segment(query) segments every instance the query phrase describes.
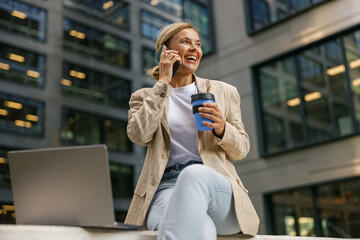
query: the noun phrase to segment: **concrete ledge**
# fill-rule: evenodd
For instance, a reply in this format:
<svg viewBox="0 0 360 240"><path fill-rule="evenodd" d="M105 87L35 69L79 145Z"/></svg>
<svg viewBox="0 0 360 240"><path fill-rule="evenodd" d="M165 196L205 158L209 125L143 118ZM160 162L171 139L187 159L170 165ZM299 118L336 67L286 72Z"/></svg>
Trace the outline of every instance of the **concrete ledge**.
<svg viewBox="0 0 360 240"><path fill-rule="evenodd" d="M151 231L145 231L123 230L111 229L89 228L58 226L49 226L27 225L0 225L0 239L3 240L56 240L156 240L157 232ZM337 238L327 238L305 237L280 236L258 235L253 237L237 234L236 235L222 236L218 236L217 240L234 240L238 239L261 240L333 240Z"/></svg>

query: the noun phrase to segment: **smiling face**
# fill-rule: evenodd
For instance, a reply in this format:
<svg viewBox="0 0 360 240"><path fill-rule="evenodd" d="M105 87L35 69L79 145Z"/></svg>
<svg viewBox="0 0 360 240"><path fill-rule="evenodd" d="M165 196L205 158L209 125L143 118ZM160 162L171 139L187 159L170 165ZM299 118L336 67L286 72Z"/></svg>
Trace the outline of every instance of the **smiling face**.
<svg viewBox="0 0 360 240"><path fill-rule="evenodd" d="M169 48L173 50L177 50L182 60L181 68L180 66L178 73L186 74L190 74L194 73L197 69L199 65L202 55L201 42L198 33L194 29L190 28L185 28L180 31L172 37L169 44Z"/></svg>

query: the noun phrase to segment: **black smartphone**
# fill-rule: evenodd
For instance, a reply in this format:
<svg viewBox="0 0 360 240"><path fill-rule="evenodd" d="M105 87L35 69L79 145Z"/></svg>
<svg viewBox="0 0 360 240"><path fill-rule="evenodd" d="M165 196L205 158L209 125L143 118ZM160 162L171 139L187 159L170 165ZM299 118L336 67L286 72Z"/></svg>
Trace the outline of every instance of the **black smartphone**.
<svg viewBox="0 0 360 240"><path fill-rule="evenodd" d="M177 72L180 67L181 63L177 61L173 64L173 73L172 78L174 78L174 76L175 76ZM165 46L167 50L170 50L164 43L161 47L159 52L157 53L156 58L157 63L161 62L160 61L160 56L162 52L163 46Z"/></svg>

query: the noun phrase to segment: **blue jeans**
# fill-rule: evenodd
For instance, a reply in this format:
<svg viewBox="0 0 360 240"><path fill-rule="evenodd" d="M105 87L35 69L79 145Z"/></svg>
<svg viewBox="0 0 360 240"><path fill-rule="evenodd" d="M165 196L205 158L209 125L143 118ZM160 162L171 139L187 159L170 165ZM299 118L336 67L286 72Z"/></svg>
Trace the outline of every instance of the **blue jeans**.
<svg viewBox="0 0 360 240"><path fill-rule="evenodd" d="M192 239L197 240L201 239L206 240L216 240L217 234L223 235L234 234L241 231L236 218L231 185L227 178L210 168L200 164L196 164L186 167L183 171L172 170L164 175L150 205L146 222L148 230L158 230L158 240L190 240Z"/></svg>

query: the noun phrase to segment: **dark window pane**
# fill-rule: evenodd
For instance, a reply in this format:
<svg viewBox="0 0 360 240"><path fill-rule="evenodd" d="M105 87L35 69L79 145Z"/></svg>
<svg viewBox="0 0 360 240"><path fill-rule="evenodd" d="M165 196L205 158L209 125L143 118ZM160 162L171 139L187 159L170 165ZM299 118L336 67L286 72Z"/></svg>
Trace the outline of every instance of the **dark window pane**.
<svg viewBox="0 0 360 240"><path fill-rule="evenodd" d="M164 10L179 17L182 17L183 15L183 4L184 0L141 0L149 4L154 7Z"/></svg>
<svg viewBox="0 0 360 240"><path fill-rule="evenodd" d="M356 121L359 128L360 126L360 32L359 30L347 35L343 37L346 56L346 60L348 67L349 71L350 85L352 90L353 96L353 101Z"/></svg>
<svg viewBox="0 0 360 240"><path fill-rule="evenodd" d="M27 37L32 39L44 41L46 37L46 11L43 10L32 5L27 4L14 0L0 0L0 29L2 29L16 33Z"/></svg>
<svg viewBox="0 0 360 240"><path fill-rule="evenodd" d="M266 148L268 152L276 152L302 145L304 140L301 131L302 125L300 113L300 103L301 101L299 97L296 79L295 62L293 57L285 59L263 67L259 69L260 90L262 102L262 110L265 114L263 119L264 121L265 138Z"/></svg>
<svg viewBox="0 0 360 240"><path fill-rule="evenodd" d="M5 147L1 147L0 145L0 188L11 188L11 184L10 177L8 161L7 153L12 150L15 150ZM1 223L1 219L0 221Z"/></svg>
<svg viewBox="0 0 360 240"><path fill-rule="evenodd" d="M95 17L120 28L125 30L129 30L129 4L125 2L121 1L97 0L63 0L64 6L87 14L92 17Z"/></svg>
<svg viewBox="0 0 360 240"><path fill-rule="evenodd" d="M14 207L13 203L4 202L0 202L0 223L3 224L15 224L15 216Z"/></svg>
<svg viewBox="0 0 360 240"><path fill-rule="evenodd" d="M63 77L61 80L62 89L65 94L105 104L105 105L116 106L128 109L128 102L130 98L131 90L131 82L123 79L100 72L81 66L65 62L63 64Z"/></svg>
<svg viewBox="0 0 360 240"><path fill-rule="evenodd" d="M0 43L0 79L23 84L31 86L40 87L44 87L45 77L45 56L32 52L16 47Z"/></svg>
<svg viewBox="0 0 360 240"><path fill-rule="evenodd" d="M98 143L106 144L109 150L123 152L132 152L132 144L126 134L126 127L127 123L125 121L112 119L105 117L77 111L70 109L64 109L63 112L61 132L61 138L64 142L82 145L93 144L100 144Z"/></svg>
<svg viewBox="0 0 360 240"><path fill-rule="evenodd" d="M134 183L134 167L132 166L121 164L114 163L110 163L110 168L111 180L113 195L114 198L131 198L133 194L134 188L133 181Z"/></svg>
<svg viewBox="0 0 360 240"><path fill-rule="evenodd" d="M145 10L141 10L141 30L142 36L151 40L156 41L159 31L164 27L172 23L171 21Z"/></svg>
<svg viewBox="0 0 360 240"><path fill-rule="evenodd" d="M148 48L144 47L142 53L142 59L143 73L145 74L147 70L152 68L156 66L157 64L155 57L156 51L153 49Z"/></svg>
<svg viewBox="0 0 360 240"><path fill-rule="evenodd" d="M43 116L44 106L41 102L11 95L0 93L0 130L13 132L20 133L24 135L29 135L42 136L43 132Z"/></svg>
<svg viewBox="0 0 360 240"><path fill-rule="evenodd" d="M130 68L130 43L127 41L116 37L112 35L84 25L77 23L65 18L63 21L63 25L64 37L63 45L65 49L80 53L87 56L102 60L109 63L125 68Z"/></svg>
<svg viewBox="0 0 360 240"><path fill-rule="evenodd" d="M300 12L315 6L321 3L329 0L276 0L272 1L266 0L247 0L247 5L252 9L247 10L250 12L250 18L246 19L250 22L249 26L251 26L249 30L252 34L253 33L260 30L264 28L272 25L284 19L291 17Z"/></svg>

